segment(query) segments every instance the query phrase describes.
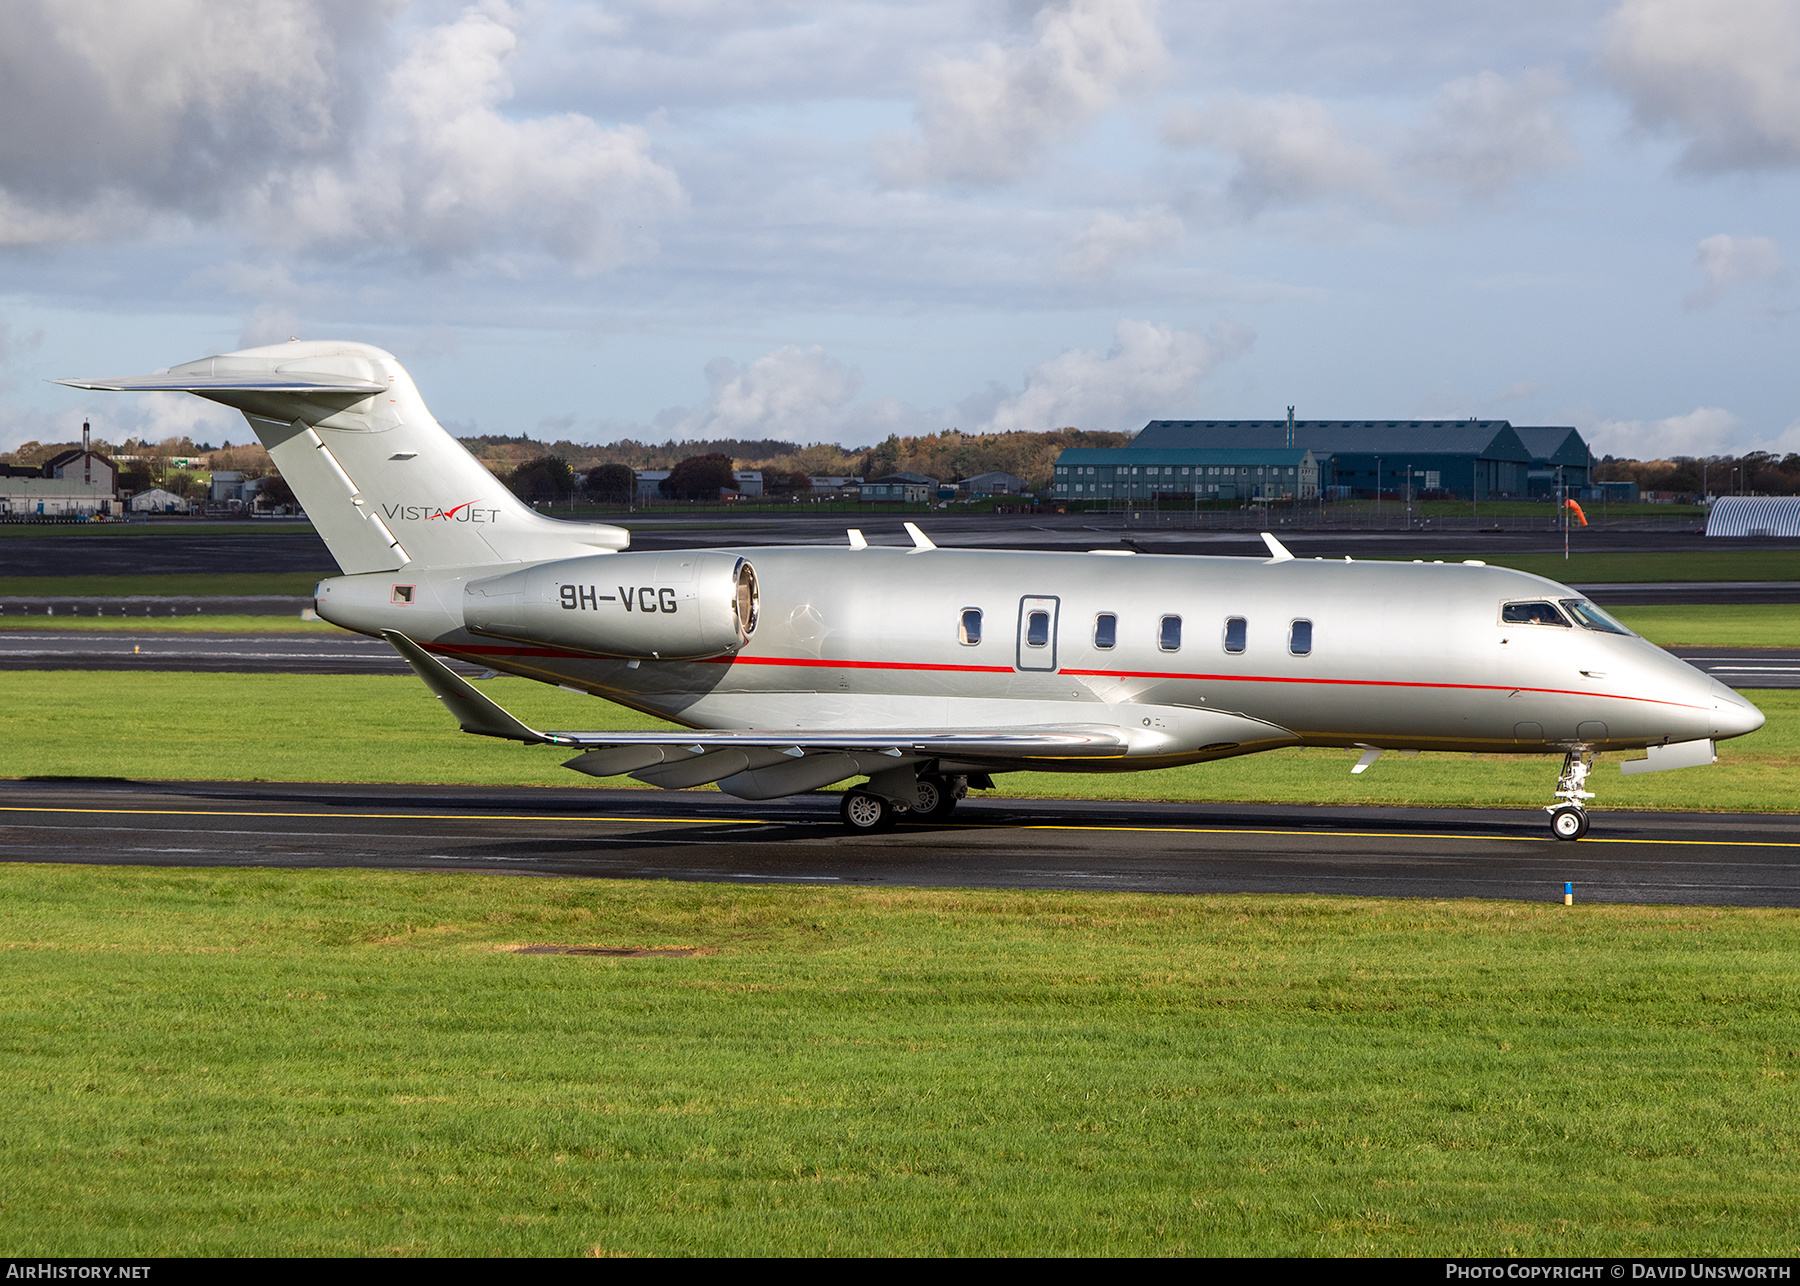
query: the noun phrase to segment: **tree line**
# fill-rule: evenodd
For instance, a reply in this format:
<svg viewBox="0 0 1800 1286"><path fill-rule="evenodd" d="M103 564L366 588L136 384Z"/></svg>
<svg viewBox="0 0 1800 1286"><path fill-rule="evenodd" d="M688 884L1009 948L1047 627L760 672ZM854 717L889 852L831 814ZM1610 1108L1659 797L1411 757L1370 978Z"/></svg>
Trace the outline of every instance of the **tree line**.
<svg viewBox="0 0 1800 1286"><path fill-rule="evenodd" d="M1636 481L1640 491L1691 493L1698 495L1760 494L1765 495L1800 495L1800 452L1780 456L1769 452L1752 452L1741 455L1720 455L1705 457L1674 457L1669 459L1644 461L1607 456L1595 463L1595 481Z"/></svg>

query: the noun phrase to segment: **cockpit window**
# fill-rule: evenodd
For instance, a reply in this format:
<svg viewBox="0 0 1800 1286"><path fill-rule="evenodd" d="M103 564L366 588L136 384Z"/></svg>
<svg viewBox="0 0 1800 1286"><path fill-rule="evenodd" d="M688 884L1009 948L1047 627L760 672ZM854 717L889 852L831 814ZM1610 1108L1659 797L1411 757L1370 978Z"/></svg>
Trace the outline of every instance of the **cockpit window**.
<svg viewBox="0 0 1800 1286"><path fill-rule="evenodd" d="M1501 613L1502 623L1508 624L1557 626L1567 628L1568 624L1554 604L1546 601L1504 603Z"/></svg>
<svg viewBox="0 0 1800 1286"><path fill-rule="evenodd" d="M1629 636L1632 632L1592 603L1581 599L1560 600L1561 605L1580 626L1591 630Z"/></svg>

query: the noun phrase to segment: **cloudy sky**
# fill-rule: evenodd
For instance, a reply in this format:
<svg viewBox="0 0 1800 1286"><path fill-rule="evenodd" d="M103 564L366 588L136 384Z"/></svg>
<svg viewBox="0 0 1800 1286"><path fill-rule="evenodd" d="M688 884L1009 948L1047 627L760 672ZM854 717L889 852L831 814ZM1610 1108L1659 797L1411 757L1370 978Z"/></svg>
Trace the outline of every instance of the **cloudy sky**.
<svg viewBox="0 0 1800 1286"><path fill-rule="evenodd" d="M1156 417L1450 417L1576 424L1618 454L1799 449L1800 0L1336 0L955 0L649 0L450 3L365 0L8 0L0 20L0 446L69 435L88 414L102 433L242 438L242 421L185 396L100 397L46 385L49 377L133 373L288 336L365 339L399 355L442 420L456 430L573 438L765 436L862 444L896 431L1136 427Z"/></svg>

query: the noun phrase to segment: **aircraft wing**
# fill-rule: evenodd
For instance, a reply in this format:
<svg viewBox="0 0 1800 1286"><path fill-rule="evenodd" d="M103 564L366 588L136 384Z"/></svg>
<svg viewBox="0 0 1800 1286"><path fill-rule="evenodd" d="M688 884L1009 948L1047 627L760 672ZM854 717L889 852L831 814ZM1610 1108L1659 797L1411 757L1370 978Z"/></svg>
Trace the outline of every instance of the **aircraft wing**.
<svg viewBox="0 0 1800 1286"><path fill-rule="evenodd" d="M454 715L465 732L537 744L549 744L583 749L622 748L665 749L681 756L695 756L726 749L773 751L794 758L826 751L873 754L889 757L918 756L1012 760L1024 758L1123 757L1130 746L1115 728L1076 724L970 732L926 729L871 732L695 730L644 732L598 731L540 731L525 725L404 634L392 630L380 632ZM644 759L644 767L667 759ZM640 756L625 755L618 762Z"/></svg>

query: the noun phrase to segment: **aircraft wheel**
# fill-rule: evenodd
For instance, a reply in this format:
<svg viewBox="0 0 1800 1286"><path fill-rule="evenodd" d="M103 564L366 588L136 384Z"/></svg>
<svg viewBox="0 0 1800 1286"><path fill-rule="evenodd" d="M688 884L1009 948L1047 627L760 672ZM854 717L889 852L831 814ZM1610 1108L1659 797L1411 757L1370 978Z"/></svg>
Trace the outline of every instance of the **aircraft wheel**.
<svg viewBox="0 0 1800 1286"><path fill-rule="evenodd" d="M1588 832L1590 822L1584 810L1573 806L1564 806L1556 809L1551 816L1551 829L1556 838L1563 840L1578 840Z"/></svg>
<svg viewBox="0 0 1800 1286"><path fill-rule="evenodd" d="M840 805L840 813L843 823L850 831L860 834L873 834L891 829L897 822L897 810L886 798L864 791L853 790L845 792Z"/></svg>
<svg viewBox="0 0 1800 1286"><path fill-rule="evenodd" d="M910 812L922 821L933 822L946 820L954 810L957 802L957 796L950 782L939 776L923 775L917 778L917 799Z"/></svg>

